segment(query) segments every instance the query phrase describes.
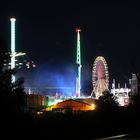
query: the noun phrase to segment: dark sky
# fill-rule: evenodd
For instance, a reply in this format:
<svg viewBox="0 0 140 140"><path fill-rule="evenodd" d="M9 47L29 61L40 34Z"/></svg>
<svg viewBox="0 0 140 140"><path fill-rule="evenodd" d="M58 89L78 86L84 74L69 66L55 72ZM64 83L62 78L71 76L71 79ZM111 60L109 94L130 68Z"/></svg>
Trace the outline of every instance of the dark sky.
<svg viewBox="0 0 140 140"><path fill-rule="evenodd" d="M81 27L81 39L82 61L82 68L83 84L88 87L91 83L91 76L92 66L95 58L99 55L104 56L108 64L110 76L110 79L115 78L120 82L122 82L118 80L126 81L131 77L131 73L140 71L139 57L140 37L140 4L130 1L105 2L98 0L95 1L91 0L68 0L63 1L59 0L46 0L44 1L40 0L35 1L31 0L17 1L6 1L6 0L0 3L0 30L1 34L5 37L10 46L10 23L9 18L13 16L17 19L16 24L16 41L17 51L22 51L26 52L31 59L35 62L37 66L35 70L23 71L26 73L26 77L30 77L29 79L35 78L35 74L42 73L41 71L54 72L63 74L70 75L70 72L73 73L76 54L76 34L75 29L77 26Z"/></svg>

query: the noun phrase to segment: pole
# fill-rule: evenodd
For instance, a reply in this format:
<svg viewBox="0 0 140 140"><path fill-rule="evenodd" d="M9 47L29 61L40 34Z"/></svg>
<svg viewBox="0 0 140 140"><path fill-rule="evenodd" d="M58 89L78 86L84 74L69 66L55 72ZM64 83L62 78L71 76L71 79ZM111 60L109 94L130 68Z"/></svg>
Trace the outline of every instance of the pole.
<svg viewBox="0 0 140 140"><path fill-rule="evenodd" d="M16 55L15 48L15 23L16 19L14 18L10 18L11 24L11 69L14 69L15 67L15 53ZM12 75L12 82L15 82L15 77L16 76Z"/></svg>

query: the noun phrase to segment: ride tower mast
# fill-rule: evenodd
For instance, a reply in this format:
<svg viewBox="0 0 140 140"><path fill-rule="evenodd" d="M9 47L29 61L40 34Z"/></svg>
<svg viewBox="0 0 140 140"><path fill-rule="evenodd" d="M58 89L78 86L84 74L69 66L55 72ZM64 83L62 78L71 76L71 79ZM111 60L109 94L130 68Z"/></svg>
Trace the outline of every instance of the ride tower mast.
<svg viewBox="0 0 140 140"><path fill-rule="evenodd" d="M22 65L22 63L18 64L16 64L17 59L16 61L16 59L17 57L26 55L26 53L20 52L16 52L15 37L15 26L16 18L10 18L11 24L11 50L10 54L11 60L10 67L11 69L15 69L17 65L18 66ZM11 82L14 83L16 79L15 75L13 74L11 78Z"/></svg>
<svg viewBox="0 0 140 140"><path fill-rule="evenodd" d="M10 18L11 24L11 69L14 69L15 67L15 58L16 54L15 49L15 23L16 19L14 18ZM12 75L12 82L15 82L15 77L16 76Z"/></svg>
<svg viewBox="0 0 140 140"><path fill-rule="evenodd" d="M76 28L77 36L77 46L76 61L77 66L78 72L77 70L76 84L76 97L80 97L81 95L80 96L81 92L81 57L80 42L80 35L81 29L80 28Z"/></svg>

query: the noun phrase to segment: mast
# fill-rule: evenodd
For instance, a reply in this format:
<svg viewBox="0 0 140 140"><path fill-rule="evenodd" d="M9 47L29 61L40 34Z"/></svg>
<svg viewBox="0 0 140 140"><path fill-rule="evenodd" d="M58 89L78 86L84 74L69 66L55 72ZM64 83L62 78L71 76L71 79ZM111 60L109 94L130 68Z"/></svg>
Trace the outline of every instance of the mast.
<svg viewBox="0 0 140 140"><path fill-rule="evenodd" d="M10 18L11 24L11 69L14 69L15 67L15 54L16 56L15 47L15 23L16 19L14 18ZM12 75L12 82L15 82L15 77L16 76Z"/></svg>
<svg viewBox="0 0 140 140"><path fill-rule="evenodd" d="M79 97L80 97L81 89L81 56L80 43L80 35L81 29L80 28L76 28L77 36L77 51L76 56L77 54L76 58L76 62L78 69L78 71L76 79L76 96Z"/></svg>

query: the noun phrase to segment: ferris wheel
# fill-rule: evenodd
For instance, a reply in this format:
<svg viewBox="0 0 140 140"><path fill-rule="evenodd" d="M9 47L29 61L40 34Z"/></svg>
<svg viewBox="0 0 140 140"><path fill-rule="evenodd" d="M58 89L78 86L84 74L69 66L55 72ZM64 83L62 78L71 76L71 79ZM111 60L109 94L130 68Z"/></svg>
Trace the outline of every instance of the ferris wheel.
<svg viewBox="0 0 140 140"><path fill-rule="evenodd" d="M92 78L93 90L91 94L92 98L94 95L97 100L100 96L102 96L104 91L108 90L109 82L109 77L108 68L105 58L101 56L98 56L95 60L93 66L92 74Z"/></svg>

